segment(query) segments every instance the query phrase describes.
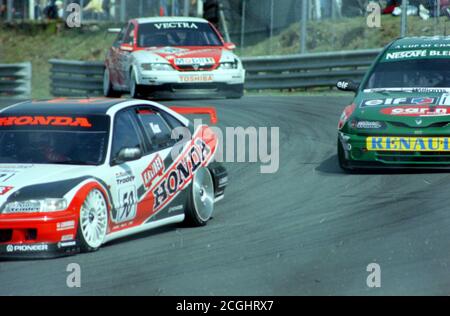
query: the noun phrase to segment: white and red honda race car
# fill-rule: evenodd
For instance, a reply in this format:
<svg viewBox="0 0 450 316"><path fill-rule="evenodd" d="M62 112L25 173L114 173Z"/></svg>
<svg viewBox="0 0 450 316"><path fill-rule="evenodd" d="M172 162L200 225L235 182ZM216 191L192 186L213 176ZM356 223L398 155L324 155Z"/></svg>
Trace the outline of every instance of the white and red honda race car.
<svg viewBox="0 0 450 316"><path fill-rule="evenodd" d="M193 126L188 119L177 113L193 114L210 113L213 123L216 118L214 109L208 108L168 108L150 101L109 99L58 99L47 101L31 101L14 105L0 111L0 210L0 257L49 257L97 250L104 243L128 235L171 223L186 222L196 226L205 225L212 216L215 202L224 197L224 191L227 184L227 173L222 165L214 161L218 138L208 125ZM181 133L183 140L173 138ZM177 134L172 131L180 129Z"/></svg>
<svg viewBox="0 0 450 316"><path fill-rule="evenodd" d="M127 26L122 29L110 29L110 32L120 33L106 56L104 78L104 95L108 97L117 97L124 93L130 93L132 98L146 97L165 99L197 97L201 95L239 98L243 96L245 73L241 60L232 51L236 46L231 43L225 43L221 35L212 24L202 18L178 17L158 17L154 18L143 18L130 20Z"/></svg>

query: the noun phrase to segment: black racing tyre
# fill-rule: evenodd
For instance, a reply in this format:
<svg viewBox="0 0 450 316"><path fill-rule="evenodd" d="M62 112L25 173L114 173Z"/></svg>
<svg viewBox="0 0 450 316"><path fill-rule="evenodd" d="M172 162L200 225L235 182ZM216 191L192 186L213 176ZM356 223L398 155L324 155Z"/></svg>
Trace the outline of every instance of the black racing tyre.
<svg viewBox="0 0 450 316"><path fill-rule="evenodd" d="M104 72L103 85L103 93L105 97L116 98L120 98L122 94L114 89L110 79L110 74L108 68L106 68Z"/></svg>
<svg viewBox="0 0 450 316"><path fill-rule="evenodd" d="M236 87L234 87L228 91L225 92L225 97L228 99L239 99L243 97L244 95L244 89L243 84L242 86Z"/></svg>
<svg viewBox="0 0 450 316"><path fill-rule="evenodd" d="M135 99L142 98L143 94L142 93L143 89L142 86L137 84L136 81L136 76L134 71L131 71L130 78L130 88L129 86L130 94L131 98L137 98Z"/></svg>
<svg viewBox="0 0 450 316"><path fill-rule="evenodd" d="M241 93L235 93L227 95L226 94L226 99L241 99L243 97L243 93L239 94Z"/></svg>
<svg viewBox="0 0 450 316"><path fill-rule="evenodd" d="M81 252L90 252L97 251L104 241L106 235L108 222L108 208L106 200L101 191L97 189L93 189L87 195L80 209L79 222L77 234L77 240L79 244Z"/></svg>
<svg viewBox="0 0 450 316"><path fill-rule="evenodd" d="M337 150L338 162L341 169L348 172L352 170L351 169L349 166L348 161L345 157L345 153L344 151L342 142L338 138L337 145Z"/></svg>
<svg viewBox="0 0 450 316"><path fill-rule="evenodd" d="M192 226L204 226L212 217L214 209L214 184L212 175L208 168L201 168L195 173L190 190L185 213L185 224Z"/></svg>

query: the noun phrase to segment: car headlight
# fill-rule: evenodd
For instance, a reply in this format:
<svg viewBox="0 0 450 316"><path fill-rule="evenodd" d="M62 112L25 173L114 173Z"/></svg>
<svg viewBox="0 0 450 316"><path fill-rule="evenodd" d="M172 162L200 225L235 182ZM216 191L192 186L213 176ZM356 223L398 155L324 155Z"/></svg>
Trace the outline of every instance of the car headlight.
<svg viewBox="0 0 450 316"><path fill-rule="evenodd" d="M173 68L170 64L164 63L143 63L142 65L141 63L141 68L146 71L168 71L173 70Z"/></svg>
<svg viewBox="0 0 450 316"><path fill-rule="evenodd" d="M383 122L378 121L358 120L352 120L351 123L352 128L361 129L380 129L385 127L385 123Z"/></svg>
<svg viewBox="0 0 450 316"><path fill-rule="evenodd" d="M67 209L68 205L66 199L45 199L41 200L37 200L17 201L8 203L3 210L3 214L12 214L35 213L47 213L52 212L63 211Z"/></svg>
<svg viewBox="0 0 450 316"><path fill-rule="evenodd" d="M223 70L227 70L236 69L238 68L238 62L239 61L235 60L232 62L224 62L220 63L219 69Z"/></svg>

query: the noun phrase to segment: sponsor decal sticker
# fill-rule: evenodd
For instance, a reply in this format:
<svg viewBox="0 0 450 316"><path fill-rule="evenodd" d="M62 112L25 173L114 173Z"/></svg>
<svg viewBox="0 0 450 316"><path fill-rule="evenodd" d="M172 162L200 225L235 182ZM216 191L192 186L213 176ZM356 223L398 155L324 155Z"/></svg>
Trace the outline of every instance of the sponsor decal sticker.
<svg viewBox="0 0 450 316"><path fill-rule="evenodd" d="M428 49L423 49L408 50L392 51L388 51L383 57L383 62L397 61L402 60L427 59L434 58L446 58L450 57L450 50L446 49Z"/></svg>
<svg viewBox="0 0 450 316"><path fill-rule="evenodd" d="M74 240L74 235L70 234L68 235L64 235L61 237L61 241L63 242L67 241L71 241Z"/></svg>
<svg viewBox="0 0 450 316"><path fill-rule="evenodd" d="M361 107L379 106L402 105L435 105L438 98L430 97L410 97L406 98L392 98L378 99L374 99L362 100Z"/></svg>
<svg viewBox="0 0 450 316"><path fill-rule="evenodd" d="M210 57L204 57L200 58L177 58L175 59L175 63L177 66L192 65L196 64L201 66L215 64L215 62L214 58Z"/></svg>
<svg viewBox="0 0 450 316"><path fill-rule="evenodd" d="M48 245L46 244L38 244L34 245L8 245L6 246L6 250L8 253L15 252L39 252L48 251Z"/></svg>
<svg viewBox="0 0 450 316"><path fill-rule="evenodd" d="M75 221L71 220L73 221L69 221L57 223L57 231L61 231L74 229L75 227Z"/></svg>
<svg viewBox="0 0 450 316"><path fill-rule="evenodd" d="M156 177L161 176L162 176L165 168L163 159L158 155L151 161L151 162L147 168L143 171L141 175L143 180L144 185L147 190L151 187L152 183Z"/></svg>
<svg viewBox="0 0 450 316"><path fill-rule="evenodd" d="M167 170L155 186L150 190L153 195L154 204L153 208L155 213L160 210L172 200L190 183L196 171L203 166L207 165L215 153L217 142L217 137L211 130L204 126L197 132L190 144L183 151L180 158ZM205 140L209 138L209 142Z"/></svg>
<svg viewBox="0 0 450 316"><path fill-rule="evenodd" d="M443 93L439 101L438 105L445 106L450 106L450 94L446 93Z"/></svg>
<svg viewBox="0 0 450 316"><path fill-rule="evenodd" d="M13 189L13 187L9 186L0 186L0 195L4 195L9 192L9 191Z"/></svg>
<svg viewBox="0 0 450 316"><path fill-rule="evenodd" d="M163 23L155 23L153 24L155 28L159 30L164 29L198 29L198 27L196 23L188 22L167 22Z"/></svg>
<svg viewBox="0 0 450 316"><path fill-rule="evenodd" d="M450 151L450 137L368 137L366 140L366 146L369 151L407 151L411 152L416 151Z"/></svg>
<svg viewBox="0 0 450 316"><path fill-rule="evenodd" d="M383 114L397 116L441 116L450 115L450 107L438 106L433 107L425 106L406 106L402 107L395 107L383 108L380 112Z"/></svg>
<svg viewBox="0 0 450 316"><path fill-rule="evenodd" d="M59 242L57 246L59 247L57 248L61 248L72 247L76 246L76 241L69 241L67 242Z"/></svg>
<svg viewBox="0 0 450 316"><path fill-rule="evenodd" d="M121 178L118 178L116 181L118 185L120 185L134 182L135 176L133 175L129 175Z"/></svg>
<svg viewBox="0 0 450 316"><path fill-rule="evenodd" d="M45 116L21 116L19 117L0 117L0 126L38 126L36 125L45 126L60 126L81 127L88 128L92 127L92 126L88 119L83 117L67 117Z"/></svg>
<svg viewBox="0 0 450 316"><path fill-rule="evenodd" d="M183 210L183 205L177 205L179 206L174 206L169 208L168 213L179 211Z"/></svg>
<svg viewBox="0 0 450 316"><path fill-rule="evenodd" d="M213 75L209 74L200 74L198 75L180 75L180 77L179 78L181 83L185 83L202 82L212 82L214 79Z"/></svg>

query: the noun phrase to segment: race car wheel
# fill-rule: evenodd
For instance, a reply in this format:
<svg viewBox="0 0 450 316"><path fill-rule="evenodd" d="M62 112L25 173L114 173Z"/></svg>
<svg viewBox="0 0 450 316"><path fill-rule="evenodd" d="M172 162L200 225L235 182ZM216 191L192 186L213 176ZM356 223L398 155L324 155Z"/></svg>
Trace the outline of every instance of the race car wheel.
<svg viewBox="0 0 450 316"><path fill-rule="evenodd" d="M108 69L106 68L104 72L103 85L103 92L105 97L121 97L121 93L118 92L114 90L110 79L110 74Z"/></svg>
<svg viewBox="0 0 450 316"><path fill-rule="evenodd" d="M107 213L108 211L107 204L103 195L98 189L92 189L87 196L80 210L80 215L78 231L78 236L80 247L82 252L96 251L102 244L106 235L107 227Z"/></svg>
<svg viewBox="0 0 450 316"><path fill-rule="evenodd" d="M348 165L348 161L345 157L345 154L342 143L338 138L337 145L338 160L340 168L344 170L345 171L350 171L350 169Z"/></svg>
<svg viewBox="0 0 450 316"><path fill-rule="evenodd" d="M242 85L241 87L230 89L230 91L227 91L225 95L226 99L238 99L242 98L244 94L244 89Z"/></svg>
<svg viewBox="0 0 450 316"><path fill-rule="evenodd" d="M138 98L142 97L142 90L141 86L136 83L136 76L134 71L132 71L130 77L130 96L133 98Z"/></svg>
<svg viewBox="0 0 450 316"><path fill-rule="evenodd" d="M206 168L200 168L195 174L193 179L191 191L188 200L188 205L186 211L186 217L185 222L192 226L204 226L211 219L214 209L214 188L213 179L210 171Z"/></svg>
<svg viewBox="0 0 450 316"><path fill-rule="evenodd" d="M243 94L230 94L232 95L228 95L227 94L226 99L241 99L243 96Z"/></svg>

